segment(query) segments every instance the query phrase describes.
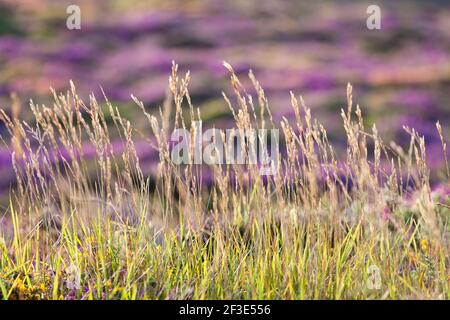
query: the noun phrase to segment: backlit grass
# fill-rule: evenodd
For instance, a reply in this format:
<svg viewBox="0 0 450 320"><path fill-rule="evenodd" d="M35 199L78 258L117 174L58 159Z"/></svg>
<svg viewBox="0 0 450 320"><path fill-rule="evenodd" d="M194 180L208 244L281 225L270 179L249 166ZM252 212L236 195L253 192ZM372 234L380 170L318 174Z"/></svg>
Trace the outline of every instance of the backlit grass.
<svg viewBox="0 0 450 320"><path fill-rule="evenodd" d="M151 116L138 98L133 98L149 122L149 132L138 130L120 114L119 109L107 102L107 108L100 107L93 95L87 104L79 98L73 85L71 92L54 96L55 102L50 108L30 103L35 119L33 123L21 122L14 112L0 116L11 134L6 140L12 152L12 165L17 176L17 183L11 191L0 229L0 296L5 299L366 299L449 298L448 222L450 213L444 180L438 190L430 187L425 140L411 128L404 128L411 136L409 148L403 149L395 143L384 143L375 126L367 130L359 107L354 107L351 86L347 88L347 106L343 106L341 117L347 140L346 155L337 155L323 128L302 100L292 93L291 98L295 118L274 122L263 90L252 73L248 76L253 85L254 98L248 93L229 65L225 64L230 72L234 97L223 96L238 129L259 128L279 128L282 141L280 163L274 176L261 177L257 167L250 165L216 165L203 170L196 165L176 166L171 162L168 138L174 128L186 127L195 133L190 123L201 118L188 94L189 74L179 77L175 64L169 81L170 95L160 110ZM142 169L135 141L148 139L148 147L158 151L159 160L151 170ZM112 136L121 136L122 149L112 143ZM96 149L93 156L86 156L87 144ZM202 183L206 175L211 175L211 183ZM442 128L438 123L436 134L442 136ZM107 126L106 118L112 119L114 126Z"/></svg>

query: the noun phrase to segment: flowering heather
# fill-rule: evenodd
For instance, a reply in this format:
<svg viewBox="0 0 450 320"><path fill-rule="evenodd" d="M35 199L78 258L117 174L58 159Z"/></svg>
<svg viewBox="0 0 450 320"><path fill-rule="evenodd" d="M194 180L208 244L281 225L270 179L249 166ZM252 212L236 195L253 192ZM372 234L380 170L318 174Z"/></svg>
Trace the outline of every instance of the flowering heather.
<svg viewBox="0 0 450 320"><path fill-rule="evenodd" d="M9 94L16 91L24 103L31 97L42 103L51 103L48 87L65 92L71 79L76 83L79 94L86 99L91 92L102 97L101 86L111 101L117 104L122 113L130 111L129 96L131 92L149 106L157 106L163 101L166 91L166 79L173 59L193 73L190 92L204 115L204 122L229 121L229 114L220 99L221 91L226 88L226 73L221 64L222 59L232 63L237 74L245 74L250 68L254 71L274 105L273 116L279 118L290 114L288 91L293 90L302 93L317 117L327 127L330 140L336 143L337 152L344 150L343 129L334 119L343 102L341 90L350 81L363 104L367 124L377 123L379 132L407 148L403 127L406 123L425 136L433 169L432 180L439 178L443 163L439 140L428 134L438 119L444 124L450 120L448 86L450 75L449 27L450 7L443 2L437 8L432 2L414 1L399 1L383 4L383 26L381 32L373 32L361 26L367 4L344 1L339 4L328 1L326 5L316 5L307 1L263 1L232 1L223 8L222 1L190 1L186 4L172 1L150 1L146 4L135 5L127 1L117 0L108 5L102 1L79 1L84 10L82 31L73 33L65 28L64 2L32 0L26 2L5 0L0 10L9 22L8 33L0 34L0 106L10 106ZM136 126L140 126L138 113L128 115ZM30 121L32 116L26 112L23 117ZM2 166L1 171L7 171L8 167Z"/></svg>
<svg viewBox="0 0 450 320"><path fill-rule="evenodd" d="M33 0L0 0L0 299L59 299L63 300L128 299L450 299L450 167L448 163L450 56L450 5L442 1L383 1L381 30L371 30L366 24L367 2L342 1L172 0L77 0L82 15L82 29L69 29L65 7L73 1ZM227 157L237 149L244 153L237 164ZM280 134L267 137L248 133L268 131ZM211 162L213 150L227 161ZM276 148L264 155L264 142ZM220 133L206 139L213 129ZM180 145L184 154L176 159Z"/></svg>

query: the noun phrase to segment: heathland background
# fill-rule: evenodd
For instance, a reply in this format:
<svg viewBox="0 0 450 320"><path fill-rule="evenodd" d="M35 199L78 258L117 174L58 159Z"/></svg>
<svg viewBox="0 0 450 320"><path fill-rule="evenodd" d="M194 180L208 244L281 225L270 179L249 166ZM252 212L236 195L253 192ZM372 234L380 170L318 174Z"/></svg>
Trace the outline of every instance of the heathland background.
<svg viewBox="0 0 450 320"><path fill-rule="evenodd" d="M345 148L345 137L339 114L342 107L346 105L345 86L350 81L369 127L375 122L382 137L407 146L410 137L403 129L404 125L416 128L426 138L429 165L435 179L443 162L441 143L435 128L435 121L447 124L450 116L450 5L445 1L379 1L382 15L382 29L373 31L366 28L368 1L322 1L318 3L307 1L107 1L75 1L82 9L82 30L66 29L66 7L73 2L38 0L16 1L0 0L0 105L7 110L11 108L11 93L15 92L22 105L21 118L31 121L32 116L27 107L29 98L41 105L51 102L50 86L58 92L67 90L72 78L80 96L86 98L92 92L102 98L101 86L107 96L136 127L145 126L145 121L129 97L131 93L143 101L148 110L155 110L164 100L172 59L180 65L180 72L190 69L192 77L190 88L192 99L202 112L203 121L214 120L216 126L228 127L231 115L221 95L222 90L229 91L227 70L221 65L223 60L232 64L237 75L246 74L251 68L267 93L275 119L291 115L289 90L302 95L314 114L325 126L335 146ZM0 189L8 191L14 176L11 167L10 153L3 145L0 149ZM143 167L149 167L157 158L157 154L149 154L143 149ZM4 125L0 123L0 134L7 134Z"/></svg>
<svg viewBox="0 0 450 320"><path fill-rule="evenodd" d="M81 9L81 30L66 29L67 1L0 1L0 135L2 140L0 151L0 299L320 299L450 298L450 208L449 167L446 159L450 110L450 6L444 1L381 1L381 30L366 29L368 1L246 1L77 1ZM170 161L168 135L173 128L188 127L201 118L207 126L219 128L280 128L282 159L273 176L261 176L255 165L179 166ZM252 142L242 140L244 149Z"/></svg>

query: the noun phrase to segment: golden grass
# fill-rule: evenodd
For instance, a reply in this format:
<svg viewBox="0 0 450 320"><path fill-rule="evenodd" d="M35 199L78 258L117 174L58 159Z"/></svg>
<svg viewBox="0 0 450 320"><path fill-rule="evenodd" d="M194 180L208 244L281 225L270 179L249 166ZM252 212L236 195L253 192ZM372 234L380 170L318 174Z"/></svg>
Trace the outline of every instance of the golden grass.
<svg viewBox="0 0 450 320"><path fill-rule="evenodd" d="M107 108L102 108L93 95L87 105L79 98L73 85L67 94L54 95L54 103L51 108L31 103L34 124L24 122L2 110L1 117L10 133L13 165L17 178L17 188L10 193L10 204L5 215L12 225L0 229L0 297L7 299L340 299L449 298L448 207L435 198L430 189L424 138L413 129L405 128L411 135L410 147L406 151L394 143L385 144L374 125L370 132L365 129L361 109L353 105L352 86L347 87L348 105L341 115L347 138L346 159L338 158L323 126L314 118L302 98L290 93L295 119L283 118L279 124L274 122L264 91L253 74L248 73L257 97L248 94L230 65L224 64L229 71L234 97L223 94L239 132L249 129L279 128L286 150L274 176L262 177L255 165L215 165L210 167L215 182L207 189L201 181L201 171L197 165L176 166L171 162L168 136L174 128L187 128L194 136L196 129L189 124L202 118L190 99L188 87L190 76L179 77L175 63L169 81L170 95L156 116L149 114L138 98L132 97L148 121L152 134L148 146L159 151L159 164L151 179L142 171L134 142L146 134L135 128L105 97ZM125 146L122 153L113 152L112 135L120 136ZM96 154L94 161L85 158L83 145L93 144ZM440 123L436 127L446 149ZM114 126L108 126L107 117L112 119Z"/></svg>

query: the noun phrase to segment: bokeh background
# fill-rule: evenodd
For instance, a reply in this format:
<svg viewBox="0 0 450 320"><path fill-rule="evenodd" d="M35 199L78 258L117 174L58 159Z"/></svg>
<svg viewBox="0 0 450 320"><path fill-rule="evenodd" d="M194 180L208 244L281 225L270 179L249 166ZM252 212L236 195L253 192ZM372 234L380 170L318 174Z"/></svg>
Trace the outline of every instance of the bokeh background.
<svg viewBox="0 0 450 320"><path fill-rule="evenodd" d="M445 130L450 124L450 1L354 1L196 0L124 1L0 0L0 106L8 111L11 106L10 94L15 92L23 106L20 118L33 121L26 107L30 99L39 104L51 103L50 86L57 91L67 91L70 78L74 81L80 95L86 98L92 92L101 100L101 86L111 102L119 106L123 115L139 126L145 120L130 98L131 93L143 101L149 110L155 110L164 100L172 59L179 63L181 71L190 69L192 76L190 90L194 104L201 109L204 120L225 123L231 118L220 92L230 90L227 71L222 65L223 60L228 61L243 78L251 68L264 87L275 119L292 116L289 100L289 90L302 95L314 114L328 129L331 140L339 147L346 148L339 110L346 106L345 86L349 81L354 87L354 101L360 104L369 127L374 121L385 141L394 140L406 146L410 140L402 128L404 124L417 129L426 138L429 165L436 170L444 163L441 145L434 124L439 119ZM3 144L0 148L0 188L9 188L12 178L9 150ZM382 13L381 30L367 30L366 25L366 10L369 4L379 4ZM81 30L67 30L66 25L66 8L70 3L81 6ZM7 142L5 127L0 123L0 134ZM150 154L145 160L153 161Z"/></svg>

